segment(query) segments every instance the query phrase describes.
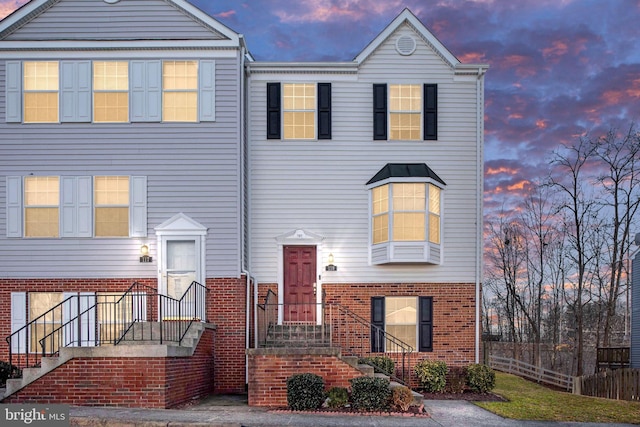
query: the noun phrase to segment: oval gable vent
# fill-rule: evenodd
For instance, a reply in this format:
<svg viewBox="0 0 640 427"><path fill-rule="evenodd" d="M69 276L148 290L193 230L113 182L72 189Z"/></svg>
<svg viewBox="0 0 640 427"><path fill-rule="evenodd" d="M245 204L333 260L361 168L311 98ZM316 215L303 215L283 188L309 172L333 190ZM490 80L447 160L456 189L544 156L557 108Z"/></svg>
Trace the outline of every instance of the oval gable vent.
<svg viewBox="0 0 640 427"><path fill-rule="evenodd" d="M416 46L416 42L414 38L409 36L402 36L396 40L396 50L402 55L410 55L415 52Z"/></svg>

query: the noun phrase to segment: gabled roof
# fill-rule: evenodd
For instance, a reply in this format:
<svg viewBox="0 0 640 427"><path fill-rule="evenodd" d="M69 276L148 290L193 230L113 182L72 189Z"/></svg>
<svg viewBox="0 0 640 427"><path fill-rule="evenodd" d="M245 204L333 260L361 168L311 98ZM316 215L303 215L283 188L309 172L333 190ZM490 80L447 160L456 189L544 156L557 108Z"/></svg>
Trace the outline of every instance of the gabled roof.
<svg viewBox="0 0 640 427"><path fill-rule="evenodd" d="M11 32L22 26L62 0L31 0L15 11L0 22L0 40L3 32ZM193 19L211 30L220 34L227 38L235 44L239 43L241 36L237 33L213 18L209 15L185 0L161 0L171 5ZM116 3L120 0L101 0L110 3Z"/></svg>
<svg viewBox="0 0 640 427"><path fill-rule="evenodd" d="M355 57L354 61L359 64L363 62L390 36L403 24L407 23L414 28L416 32L420 34L426 43L429 44L440 57L454 69L460 62L425 26L408 8L406 8L362 51Z"/></svg>
<svg viewBox="0 0 640 427"><path fill-rule="evenodd" d="M446 183L431 169L424 163L388 163L372 178L365 184L368 185L372 184L393 178L423 178L434 181L442 185L446 185Z"/></svg>

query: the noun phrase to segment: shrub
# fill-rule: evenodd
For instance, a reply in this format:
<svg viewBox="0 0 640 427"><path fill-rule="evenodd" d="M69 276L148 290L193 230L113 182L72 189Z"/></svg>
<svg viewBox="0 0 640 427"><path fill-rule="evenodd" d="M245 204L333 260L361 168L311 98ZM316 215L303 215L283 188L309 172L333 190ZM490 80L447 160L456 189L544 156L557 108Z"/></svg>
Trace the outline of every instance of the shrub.
<svg viewBox="0 0 640 427"><path fill-rule="evenodd" d="M391 395L390 382L387 378L367 377L358 377L351 380L351 397L354 408L367 411L380 410L388 410L390 406Z"/></svg>
<svg viewBox="0 0 640 427"><path fill-rule="evenodd" d="M405 386L400 386L392 389L392 401L393 405L402 411L407 411L409 407L413 402L413 395L410 389Z"/></svg>
<svg viewBox="0 0 640 427"><path fill-rule="evenodd" d="M466 382L470 389L479 393L487 393L495 387L495 373L489 366L482 364L471 364L466 369Z"/></svg>
<svg viewBox="0 0 640 427"><path fill-rule="evenodd" d="M342 387L332 387L328 392L328 406L331 408L340 408L346 406L348 402L349 398L347 389Z"/></svg>
<svg viewBox="0 0 640 427"><path fill-rule="evenodd" d="M364 357L359 359L359 363L371 365L375 368L376 372L380 372L385 374L391 376L395 374L395 362L390 358L386 356L374 356L370 357Z"/></svg>
<svg viewBox="0 0 640 427"><path fill-rule="evenodd" d="M445 362L439 361L424 360L415 365L414 369L421 387L428 392L440 392L444 389L446 382L447 366Z"/></svg>
<svg viewBox="0 0 640 427"><path fill-rule="evenodd" d="M324 381L320 376L310 373L298 374L292 376L287 379L287 402L289 407L294 410L307 410L316 409L321 406L325 398L324 387Z"/></svg>
<svg viewBox="0 0 640 427"><path fill-rule="evenodd" d="M21 371L16 365L12 365L8 362L4 361L0 361L0 386L5 386L7 379L14 377L21 377Z"/></svg>
<svg viewBox="0 0 640 427"><path fill-rule="evenodd" d="M466 367L454 366L449 368L449 370L446 376L446 382L445 391L451 393L463 393L466 387Z"/></svg>

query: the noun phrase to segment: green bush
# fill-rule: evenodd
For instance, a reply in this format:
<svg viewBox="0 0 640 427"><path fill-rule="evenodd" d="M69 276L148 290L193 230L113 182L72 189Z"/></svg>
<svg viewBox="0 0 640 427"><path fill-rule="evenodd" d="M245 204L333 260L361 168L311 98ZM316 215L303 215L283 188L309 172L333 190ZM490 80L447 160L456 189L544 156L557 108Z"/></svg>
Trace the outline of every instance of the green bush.
<svg viewBox="0 0 640 427"><path fill-rule="evenodd" d="M390 409L391 397L390 381L386 378L368 377L358 377L351 380L351 397L352 403L355 409L370 411L379 410L381 411Z"/></svg>
<svg viewBox="0 0 640 427"><path fill-rule="evenodd" d="M447 366L445 362L439 361L424 360L415 365L414 369L421 387L427 392L440 392L444 390L446 383Z"/></svg>
<svg viewBox="0 0 640 427"><path fill-rule="evenodd" d="M349 398L347 389L342 387L333 387L327 392L328 400L328 406L331 408L341 408L347 405Z"/></svg>
<svg viewBox="0 0 640 427"><path fill-rule="evenodd" d="M393 405L402 411L407 411L413 402L413 395L411 391L407 386L403 386L393 388L392 393L392 401Z"/></svg>
<svg viewBox="0 0 640 427"><path fill-rule="evenodd" d="M12 365L8 362L4 361L0 361L0 386L5 386L7 379L12 378L17 378L22 376L21 371L16 365Z"/></svg>
<svg viewBox="0 0 640 427"><path fill-rule="evenodd" d="M395 375L395 362L390 358L386 356L373 356L371 357L364 357L359 359L359 363L363 364L367 364L373 366L376 372L380 372L385 374L389 376Z"/></svg>
<svg viewBox="0 0 640 427"><path fill-rule="evenodd" d="M310 410L319 408L324 401L325 397L324 388L324 381L320 376L310 373L298 374L292 376L287 379L287 402L289 407L293 410Z"/></svg>
<svg viewBox="0 0 640 427"><path fill-rule="evenodd" d="M466 369L466 382L470 389L478 393L486 393L492 390L495 386L495 373L489 366L482 364L471 364Z"/></svg>

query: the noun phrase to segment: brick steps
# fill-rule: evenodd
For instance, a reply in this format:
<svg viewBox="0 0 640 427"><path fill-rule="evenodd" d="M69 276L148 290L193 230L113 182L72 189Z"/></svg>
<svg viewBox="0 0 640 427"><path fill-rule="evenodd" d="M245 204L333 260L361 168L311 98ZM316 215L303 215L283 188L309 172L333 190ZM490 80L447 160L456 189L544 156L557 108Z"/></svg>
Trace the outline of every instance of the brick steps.
<svg viewBox="0 0 640 427"><path fill-rule="evenodd" d="M194 322L180 345L176 342L164 342L160 345L159 340L151 340L123 341L117 346L110 345L94 347L71 347L61 348L57 357L42 357L41 366L32 368L24 368L22 378L8 379L4 394L0 396L0 401L5 399L75 358L136 357L185 357L193 355L198 342L204 331L205 327L201 322ZM142 325L139 329L159 328L158 322L147 322L149 325ZM141 333L138 338L144 338Z"/></svg>

